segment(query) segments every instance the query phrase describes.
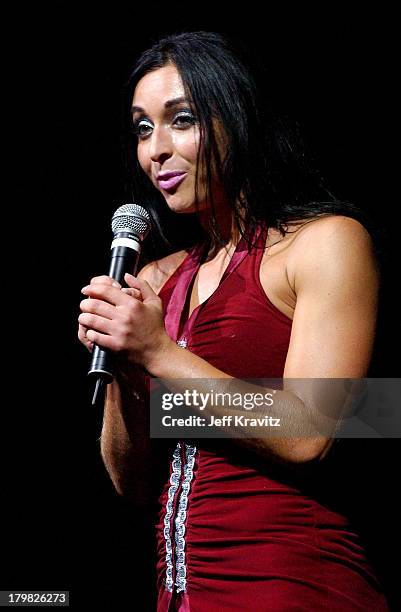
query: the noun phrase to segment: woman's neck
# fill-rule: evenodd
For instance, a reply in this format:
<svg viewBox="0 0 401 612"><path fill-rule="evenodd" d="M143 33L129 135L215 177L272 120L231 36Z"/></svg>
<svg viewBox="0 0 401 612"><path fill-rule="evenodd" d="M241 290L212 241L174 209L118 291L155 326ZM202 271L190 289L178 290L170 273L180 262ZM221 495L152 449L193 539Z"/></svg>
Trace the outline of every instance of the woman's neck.
<svg viewBox="0 0 401 612"><path fill-rule="evenodd" d="M220 207L216 214L216 221L222 241L218 241L214 235L212 229L212 216L206 211L200 215L200 221L206 232L210 237L211 239L207 256L206 261L213 259L223 248L229 254L236 246L241 238L241 234L238 228L236 220L232 211L226 209L222 211ZM240 221L241 229L243 232L244 225L241 217Z"/></svg>

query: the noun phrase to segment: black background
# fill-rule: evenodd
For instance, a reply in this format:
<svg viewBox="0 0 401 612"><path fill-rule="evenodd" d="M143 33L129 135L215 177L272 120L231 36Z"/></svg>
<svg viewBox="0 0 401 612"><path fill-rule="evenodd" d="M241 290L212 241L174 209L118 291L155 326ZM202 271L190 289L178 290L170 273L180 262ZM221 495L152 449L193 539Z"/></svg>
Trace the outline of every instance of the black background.
<svg viewBox="0 0 401 612"><path fill-rule="evenodd" d="M5 157L12 162L6 173L10 188L4 200L4 287L3 342L8 364L3 394L2 527L1 589L69 589L75 608L94 597L96 609L151 610L153 603L147 561L149 521L133 506L116 495L99 460L100 413L90 406L86 374L88 356L75 338L81 288L93 276L106 271L112 212L126 200L120 143L121 89L138 54L162 33L190 29L216 30L244 40L267 68L266 90L272 89L286 113L298 120L321 169L337 195L353 201L371 213L384 236L383 285L378 334L371 376L396 377L400 338L396 297L399 232L396 220L398 191L394 179L397 150L395 86L396 78L394 15L370 11L353 15L344 8L296 9L286 4L278 11L249 2L243 7L213 3L110 3L109 8L90 3L55 2L36 6L15 5L13 14L5 16L3 28L10 37L4 56L11 80L5 89L11 108L3 114L3 132L12 132ZM397 609L396 566L390 556L396 549L397 532L395 492L398 470L399 440L360 440L345 443L334 477L344 499L348 501L393 605Z"/></svg>

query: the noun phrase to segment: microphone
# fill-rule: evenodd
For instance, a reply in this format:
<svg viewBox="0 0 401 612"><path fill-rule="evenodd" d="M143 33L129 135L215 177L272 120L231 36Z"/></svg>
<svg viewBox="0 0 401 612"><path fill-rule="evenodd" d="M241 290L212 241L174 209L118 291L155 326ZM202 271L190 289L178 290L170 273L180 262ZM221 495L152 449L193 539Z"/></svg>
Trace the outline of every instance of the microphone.
<svg viewBox="0 0 401 612"><path fill-rule="evenodd" d="M108 275L125 287L124 276L126 272L135 275L141 251L141 244L151 229L151 224L148 212L142 207L133 203L123 205L116 210L112 218L112 230L114 237L111 246L111 257ZM99 393L105 385L111 383L114 377L113 361L111 352L94 345L91 362L88 375L97 379L92 399L92 405L96 404Z"/></svg>

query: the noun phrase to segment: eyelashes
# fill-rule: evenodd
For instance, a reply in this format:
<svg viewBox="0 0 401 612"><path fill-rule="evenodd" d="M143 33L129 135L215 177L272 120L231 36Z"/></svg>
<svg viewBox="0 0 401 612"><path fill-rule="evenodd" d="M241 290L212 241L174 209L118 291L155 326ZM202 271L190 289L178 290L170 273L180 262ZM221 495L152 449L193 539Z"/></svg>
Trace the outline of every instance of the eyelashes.
<svg viewBox="0 0 401 612"><path fill-rule="evenodd" d="M171 126L175 129L183 130L192 128L197 122L196 118L192 112L188 109L177 112L171 119ZM142 140L150 136L153 130L153 125L150 119L146 117L139 117L138 119L134 120L132 128L132 133Z"/></svg>
<svg viewBox="0 0 401 612"><path fill-rule="evenodd" d="M140 138L143 138L150 134L153 127L153 126L149 120L143 118L137 120L133 122L132 131L132 133Z"/></svg>
<svg viewBox="0 0 401 612"><path fill-rule="evenodd" d="M189 125L192 126L196 124L196 119L194 115L189 111L184 111L186 112L181 112L176 114L173 120L173 124L177 125L177 127L183 126L182 127Z"/></svg>

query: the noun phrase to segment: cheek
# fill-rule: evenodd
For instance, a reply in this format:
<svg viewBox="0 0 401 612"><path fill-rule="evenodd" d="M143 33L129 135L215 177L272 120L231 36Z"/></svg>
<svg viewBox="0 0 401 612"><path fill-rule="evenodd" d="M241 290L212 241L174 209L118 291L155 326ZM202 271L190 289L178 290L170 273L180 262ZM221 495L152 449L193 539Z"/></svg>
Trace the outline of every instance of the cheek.
<svg viewBox="0 0 401 612"><path fill-rule="evenodd" d="M137 148L137 156L140 166L145 173L149 175L151 171L151 161L149 155L147 155L146 148L143 144L139 144Z"/></svg>
<svg viewBox="0 0 401 612"><path fill-rule="evenodd" d="M197 155L199 144L199 134L196 132L183 132L181 133L176 133L173 138L173 146L175 151L177 155L188 162L192 164L196 164Z"/></svg>

